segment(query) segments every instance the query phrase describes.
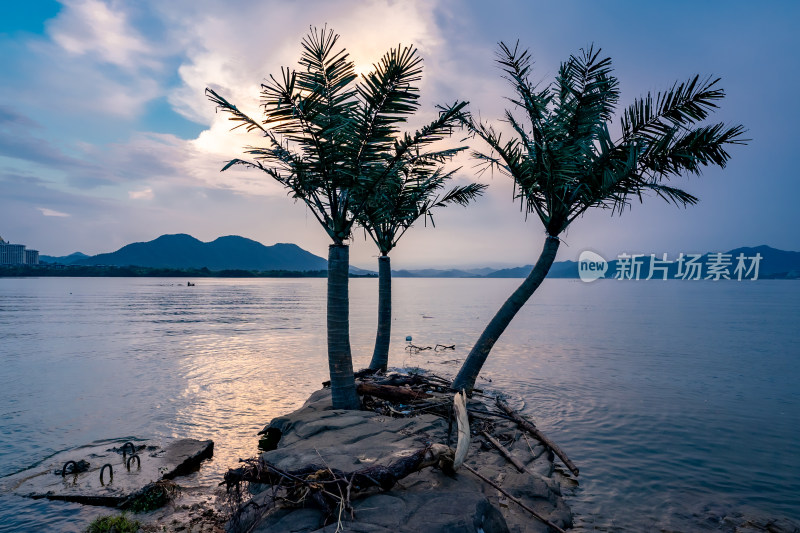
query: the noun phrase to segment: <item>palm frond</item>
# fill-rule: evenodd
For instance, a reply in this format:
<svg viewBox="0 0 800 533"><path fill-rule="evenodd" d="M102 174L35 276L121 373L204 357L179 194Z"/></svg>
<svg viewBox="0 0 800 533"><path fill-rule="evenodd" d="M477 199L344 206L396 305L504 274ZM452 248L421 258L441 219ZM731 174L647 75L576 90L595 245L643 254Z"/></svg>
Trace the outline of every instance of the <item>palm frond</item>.
<svg viewBox="0 0 800 533"><path fill-rule="evenodd" d="M441 166L418 165L408 167L399 175L383 184L372 197L359 217L359 222L367 231L382 253L389 253L409 228L420 219L433 222L432 213L434 209L445 207L450 204L457 204L465 206L482 194L487 185L474 183L464 186L456 186L441 197L438 193L455 174L458 169L447 171Z"/></svg>
<svg viewBox="0 0 800 533"><path fill-rule="evenodd" d="M218 108L230 114L230 119L250 131L259 130L267 139L267 146L245 148L253 160L233 159L224 165L223 170L239 165L261 170L288 189L292 197L305 203L335 243L341 243L350 236L353 225L368 203L383 205L382 209L398 209L404 214L411 209L407 204L393 205L398 180L413 175L418 182L430 181L432 187L440 177L435 170L465 148L432 149L433 144L449 136L457 124L456 114L462 111L466 103L457 102L443 110L437 119L412 134L401 134L397 126L418 110L419 89L416 85L422 74L422 60L413 46L399 46L390 50L374 65L374 70L357 83L353 63L345 49L338 44L339 36L327 27L311 29L302 41L299 69L282 68L277 76L271 76L261 85L262 122L254 120L212 89L206 91L209 98ZM412 197L415 189L409 185L402 198Z"/></svg>
<svg viewBox="0 0 800 533"><path fill-rule="evenodd" d="M458 116L467 104L466 102L457 102L449 106L439 107L440 111L439 116L433 121L416 131L413 135L407 133L395 140L390 154L386 154L381 164L375 167L371 173L361 173L359 177L358 193L351 204L350 211L354 217L348 227L350 230L374 195L384 183L400 175L403 170L415 165L433 162L444 163L458 153L462 151L467 147L459 147L450 149L433 151L424 151L429 145L449 137L454 129L458 124Z"/></svg>
<svg viewBox="0 0 800 533"><path fill-rule="evenodd" d="M680 174L699 174L708 166L725 167L731 156L728 150L730 145L745 144L744 129L741 125L702 124L725 95L717 78L696 76L683 83L675 83L669 90L635 100L621 115L622 138L614 142L610 137L609 129L619 98L619 82L613 74L611 60L600 55L601 51L591 46L569 57L560 67L554 82L540 90L531 80L532 60L528 51L500 43L497 61L515 92L509 100L514 106L505 112L503 120L511 126L513 135L506 139L490 125L473 119L467 111L459 115L460 122L470 135L481 138L490 150L471 153L482 169L497 169L514 179L514 195L526 214L536 212L549 235L557 236L573 221L592 207L606 208L619 213L635 199L651 193L675 205L692 205L698 200L694 195L664 182ZM527 121L519 120L513 111L522 111Z"/></svg>
<svg viewBox="0 0 800 533"><path fill-rule="evenodd" d="M443 207L449 204L457 204L462 206L466 206L483 194L488 185L476 183L472 183L467 185L454 187L439 199L436 200L432 207Z"/></svg>
<svg viewBox="0 0 800 533"><path fill-rule="evenodd" d="M649 92L645 97L636 99L621 115L622 140L630 142L636 139L642 139L652 142L657 141L660 137L676 128L687 128L707 118L710 112L718 107L717 102L725 97L725 91L717 85L721 79L710 77L702 79L697 75L683 83L676 82L669 90L657 93L654 98Z"/></svg>

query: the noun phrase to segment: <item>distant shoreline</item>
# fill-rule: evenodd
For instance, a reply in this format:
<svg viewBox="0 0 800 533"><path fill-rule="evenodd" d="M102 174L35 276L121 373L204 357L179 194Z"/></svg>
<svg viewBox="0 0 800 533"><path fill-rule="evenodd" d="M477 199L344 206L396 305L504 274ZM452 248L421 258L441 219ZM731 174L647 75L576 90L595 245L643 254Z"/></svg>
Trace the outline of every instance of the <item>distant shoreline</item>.
<svg viewBox="0 0 800 533"><path fill-rule="evenodd" d="M296 271L288 270L274 270L260 271L237 269L230 269L215 271L204 268L191 268L185 269L130 266L102 266L39 264L41 265L24 265L0 266L0 277L161 277L190 278L327 278L327 270ZM351 273L349 277L377 277L377 274L355 274Z"/></svg>
<svg viewBox="0 0 800 533"><path fill-rule="evenodd" d="M138 278L142 277L199 278L327 278L327 270L296 271L292 270L267 270L263 271L239 269L211 270L207 268L172 268L125 266L41 264L37 265L12 265L0 266L0 278L39 277L125 277ZM460 275L440 275L448 271L434 271L427 275L404 270L393 271L393 278L458 279L523 279L527 273L517 273L502 276ZM759 276L759 280L799 280L797 271L766 274ZM566 275L562 272L549 272L548 279L579 279L578 275ZM377 273L373 272L355 273L351 272L349 278L378 278ZM659 278L652 280L623 280L627 282L652 281L665 281ZM669 281L689 281L671 277Z"/></svg>

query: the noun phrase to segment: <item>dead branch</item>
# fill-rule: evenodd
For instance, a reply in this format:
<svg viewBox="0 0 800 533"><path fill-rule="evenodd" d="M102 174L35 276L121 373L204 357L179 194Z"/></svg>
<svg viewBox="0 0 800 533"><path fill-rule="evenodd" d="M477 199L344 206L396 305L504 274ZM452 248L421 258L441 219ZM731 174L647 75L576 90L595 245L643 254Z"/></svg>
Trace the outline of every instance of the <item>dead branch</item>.
<svg viewBox="0 0 800 533"><path fill-rule="evenodd" d="M387 400L397 402L408 403L417 400L431 398L431 395L423 391L418 391L408 388L389 385L380 385L362 382L357 385L357 392L362 395L368 395Z"/></svg>
<svg viewBox="0 0 800 533"><path fill-rule="evenodd" d="M382 371L375 369L365 368L354 372L354 379L361 379L376 375L382 373ZM330 380L322 381L322 386L325 388L330 387L331 383Z"/></svg>
<svg viewBox="0 0 800 533"><path fill-rule="evenodd" d="M246 461L244 466L229 470L224 476L224 483L229 489L244 482L259 483L289 487L295 487L299 484L310 489L314 492L321 492L338 500L343 496L332 493L335 491L345 495L349 487L352 494L376 487L382 490L389 490L401 479L427 467L438 465L443 461L452 460L453 452L449 447L439 444L432 444L386 465L375 465L368 468L348 473L318 465L309 465L298 470L286 471L260 458Z"/></svg>
<svg viewBox="0 0 800 533"><path fill-rule="evenodd" d="M486 431L481 431L482 435L489 440L494 447L500 452L500 454L513 464L520 473L524 473L528 471L525 466L517 459L511 455L510 451L505 448L500 442Z"/></svg>
<svg viewBox="0 0 800 533"><path fill-rule="evenodd" d="M423 347L414 345L409 343L405 348L405 350L415 354L420 352L422 351L431 350L434 348L430 346L425 346Z"/></svg>

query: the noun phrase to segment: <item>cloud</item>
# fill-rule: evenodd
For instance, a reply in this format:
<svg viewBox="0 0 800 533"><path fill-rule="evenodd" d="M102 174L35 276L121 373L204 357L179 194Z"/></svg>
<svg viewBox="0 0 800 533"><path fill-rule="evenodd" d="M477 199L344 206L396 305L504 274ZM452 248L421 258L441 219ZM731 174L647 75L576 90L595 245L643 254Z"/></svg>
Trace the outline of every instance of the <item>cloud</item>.
<svg viewBox="0 0 800 533"><path fill-rule="evenodd" d="M226 233L245 234L262 242L293 241L324 256L327 242L315 219L267 174L238 167L219 172L226 161L243 155L243 147L262 143L258 134L230 130L232 123L205 98L204 89L211 86L254 118L260 118L259 91L265 76L279 73L281 65L295 68L309 25L326 25L342 35L339 44L347 48L359 71L367 70L384 52L400 43L417 45L425 62L419 112L404 129L411 130L435 117L434 105L469 98L471 112L506 132L500 119L510 93L494 62L495 42L502 39L531 48L535 58L534 81L549 81L557 72L558 62L592 38L611 48L624 82L638 84L626 96L640 92L639 67L661 68L648 58L658 47L631 47L612 9L598 26L580 9L547 12L544 18L535 16L543 7L518 6L517 16L508 19L497 6L451 0L422 1L358 0L288 2L277 0L188 0L125 2L118 0L66 0L58 15L46 24L46 35L21 34L15 39L0 39L0 69L4 74L0 94L0 182L0 225L36 234L53 248L83 239L80 249L96 252L169 232L188 232L209 240ZM393 256L402 264L470 263L473 257L496 257L499 261L530 262L542 231L535 220L525 224L513 201L509 178L478 175L473 161L465 156L454 162L461 183L476 180L492 183L484 198L471 209L449 208L436 215L437 228L410 232ZM601 250L604 242L631 242L644 226L663 227L659 220L671 220L663 235L648 234L646 238L661 239L677 230L675 213L648 206L646 217L637 208L610 232L605 212L586 217L567 235L574 250L584 241ZM716 227L739 227L731 212L746 212L754 204L734 167L748 160L737 157L725 175L732 185L721 194L708 174L696 187L710 211L694 208L679 219L687 227L705 227L709 211L721 214ZM783 147L792 113L756 113L751 106L739 107L730 120L763 126L753 136ZM166 101L177 114L202 126L203 132L189 140L170 133L171 112L162 113ZM367 267L374 263L372 245L356 235L351 257ZM772 101L758 90L730 85L731 101ZM725 65L741 53L703 48L714 65ZM753 57L784 48L743 41ZM763 153L749 146L751 175L762 171ZM762 213L759 227L795 227L776 218L787 210L776 209L772 226ZM35 208L73 214L67 218L29 217ZM789 165L774 164L771 174L791 174ZM482 146L456 135L448 144ZM740 78L757 79L750 67L736 70ZM783 182L781 190L794 190L796 183ZM684 67L683 54L668 53Z"/></svg>
<svg viewBox="0 0 800 533"><path fill-rule="evenodd" d="M347 48L358 69L367 70L384 52L400 43L417 45L424 55L431 55L444 41L437 30L434 13L437 2L409 1L405 2L349 0L333 3L318 0L300 3L251 1L239 2L234 10L227 4L214 3L205 5L202 14L196 17L185 17L186 2L171 2L162 6L162 13L184 41L186 57L178 69L183 84L172 90L169 97L176 110L191 120L206 124L225 119L214 111L202 92L210 86L218 89L248 113L258 114L258 96L261 82L271 74L278 75L282 66L296 67L301 49L300 42L311 26L328 26L341 35L339 45ZM269 31L252 31L244 21L263 20L270 27Z"/></svg>
<svg viewBox="0 0 800 533"><path fill-rule="evenodd" d="M69 214L50 209L41 207L36 207L44 216L51 217L70 217L71 215Z"/></svg>
<svg viewBox="0 0 800 533"><path fill-rule="evenodd" d="M61 12L48 26L48 31L54 42L72 55L90 55L104 62L110 63L127 70L134 70L143 66L154 67L157 63L154 58L155 50L145 40L128 22L128 18L117 3L113 7L99 0L67 0Z"/></svg>
<svg viewBox="0 0 800 533"><path fill-rule="evenodd" d="M154 198L154 194L152 188L148 187L138 191L129 191L128 194L129 198L135 200L150 200Z"/></svg>
<svg viewBox="0 0 800 533"><path fill-rule="evenodd" d="M440 74L456 64L448 59L436 17L437 2L346 1L334 6L320 0L304 4L244 0L233 6L192 1L154 2L139 5L93 0L70 0L47 28L52 41L38 40L27 43L22 50L36 66L30 91L15 91L14 100L45 126L42 131L22 112L0 109L0 119L9 123L0 139L0 153L26 164L21 169L35 169L41 182L17 181L25 204L65 206L51 212L75 213L69 224L58 229L104 242L103 231L120 244L170 231L204 233L209 239L224 233L247 233L242 228L260 228L254 237L265 242L299 241L319 254L325 254L326 237L313 217L270 177L256 171L236 167L220 173L225 161L242 156L244 146L260 144L260 136L232 130L226 115L216 112L203 93L211 85L255 118L260 117L259 90L265 76L279 73L281 65L296 68L301 49L300 41L312 25L326 25L342 35L339 44L347 48L359 71L368 71L384 52L400 43L417 45L426 63L421 89L424 100L421 111L407 129L415 128L435 117L434 103L453 99L437 94L430 70ZM186 140L170 134L133 131L132 126L151 100L165 94L178 113L207 127L197 138ZM81 141L79 135L53 135L57 130L42 117L52 117L74 130L76 125L89 125L98 131L130 129L124 137ZM354 242L354 256L371 265L373 252L370 243ZM244 20L282 21L266 31L244 31ZM147 42L153 26L161 27L157 48ZM89 205L69 207L83 198L93 198ZM177 77L161 75L172 68ZM216 213L213 219L195 214ZM153 235L138 235L152 227Z"/></svg>

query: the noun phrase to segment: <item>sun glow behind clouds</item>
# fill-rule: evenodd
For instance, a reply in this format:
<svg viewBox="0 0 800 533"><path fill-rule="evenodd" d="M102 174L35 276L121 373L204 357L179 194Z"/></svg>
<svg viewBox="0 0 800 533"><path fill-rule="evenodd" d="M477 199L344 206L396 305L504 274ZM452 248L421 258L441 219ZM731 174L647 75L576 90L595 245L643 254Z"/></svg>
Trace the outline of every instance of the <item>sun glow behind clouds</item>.
<svg viewBox="0 0 800 533"><path fill-rule="evenodd" d="M260 106L260 84L273 75L279 79L281 67L298 68L302 38L309 30L308 21L315 22L303 14L308 8L283 3L279 7L262 5L253 6L251 17L258 18L263 9L273 20L279 15L286 22L278 31L284 35L280 39L274 35L249 35L246 43L236 19L222 16L208 16L195 22L195 27L185 29L201 45L192 50L179 68L182 84L170 94L170 101L178 112L190 119L208 124L208 128L189 143L199 159L210 161L210 171L202 174L206 184L246 194L286 195L285 191L273 180L257 171L234 167L222 174L218 172L225 162L233 158L253 159L243 151L249 146L260 146L265 143L259 131L247 133L244 127L230 131L238 123L230 121L227 113L216 112L204 95L205 88L210 87L255 120L263 120L263 110ZM418 48L422 57L433 53L441 41L433 16L435 3L425 2L394 3L382 1L372 1L351 10L330 8L321 3L313 19L327 21L326 27L341 35L336 45L347 50L358 75L372 72L385 52L400 45L413 45ZM409 124L409 130L433 118L426 113L431 110L422 110L418 118L420 124ZM265 51L261 53L242 53L246 48ZM424 94L426 80L424 76L420 86Z"/></svg>
<svg viewBox="0 0 800 533"><path fill-rule="evenodd" d="M166 232L188 232L211 239L222 233L246 233L242 228L259 228L249 235L263 242L298 242L318 253L324 253L326 241L307 211L287 197L287 191L262 172L238 166L219 172L225 163L234 158L253 159L244 149L265 144L259 132L233 131L227 115L216 111L203 92L209 86L257 120L261 120L260 84L271 75L279 76L281 67L298 68L302 39L312 26L326 26L342 36L336 45L346 49L358 73L370 73L386 52L399 46L415 45L425 62L420 112L402 129L410 132L436 117L434 104L446 100L435 92L444 62L437 55L445 41L435 17L439 2L376 0L343 0L336 4L313 0L302 4L267 0L239 0L230 5L211 3L200 7L188 0L163 3L152 0L130 3L107 0L65 0L57 16L45 23L46 33L30 45L29 64L38 62L37 84L61 89L49 99L36 98L29 107L39 109L45 103L96 135L92 139L76 135L68 141L61 131L48 151L64 157L46 159L53 173L39 186L41 196L26 206L45 217L76 216L43 220L59 221L59 230L83 237L84 242L71 245L96 254L134 240L145 240ZM204 128L195 138L187 139L169 133L167 118L154 127L144 117L154 102L165 100L175 112ZM242 31L242 19L270 21L271 31ZM73 205L78 198L101 210L89 215ZM52 230L51 251L60 253L60 240ZM370 265L374 255L367 243L359 242ZM203 210L220 214L212 218L197 216ZM269 205L269 216L251 206ZM107 136L95 133L108 129L114 132ZM107 244L110 233L118 240Z"/></svg>

